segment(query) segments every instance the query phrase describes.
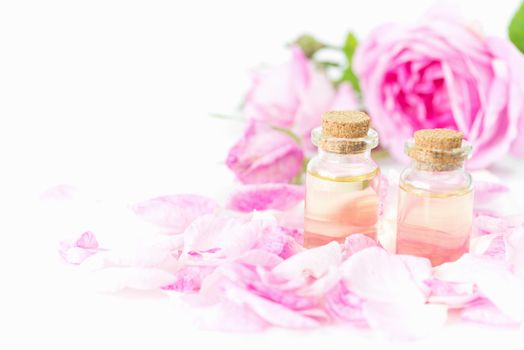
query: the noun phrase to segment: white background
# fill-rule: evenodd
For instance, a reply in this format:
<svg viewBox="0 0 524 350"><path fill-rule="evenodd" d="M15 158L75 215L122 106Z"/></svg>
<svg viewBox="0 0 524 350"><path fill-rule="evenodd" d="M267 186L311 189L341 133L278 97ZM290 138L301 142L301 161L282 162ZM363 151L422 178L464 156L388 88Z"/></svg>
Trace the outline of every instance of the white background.
<svg viewBox="0 0 524 350"><path fill-rule="evenodd" d="M228 149L244 127L241 123L210 118L210 113L234 114L249 84L249 70L263 63L279 63L288 59L285 44L304 32L309 32L330 43L340 44L348 30L354 30L361 39L374 27L386 21L413 22L433 5L434 1L330 1L209 1L0 1L0 164L2 269L4 281L0 318L4 325L0 341L11 342L9 349L28 344L59 348L96 347L174 348L200 345L265 348L270 346L319 347L326 346L367 348L382 341L358 336L345 329L324 329L307 335L278 330L259 337L197 332L179 308L160 296L134 294L125 296L97 295L74 287L74 274L61 268L55 253L59 232L46 232L45 218L31 210L36 195L49 186L64 183L75 185L96 196L107 196L124 202L150 196L183 191L217 195L234 179L222 164ZM516 332L453 324L424 343L426 348L449 346L459 343L489 346L515 346ZM464 1L449 2L471 20L479 23L487 34L505 36L509 19L520 0L486 1ZM492 170L522 193L523 162L504 160ZM521 197L515 196L516 208L524 208Z"/></svg>

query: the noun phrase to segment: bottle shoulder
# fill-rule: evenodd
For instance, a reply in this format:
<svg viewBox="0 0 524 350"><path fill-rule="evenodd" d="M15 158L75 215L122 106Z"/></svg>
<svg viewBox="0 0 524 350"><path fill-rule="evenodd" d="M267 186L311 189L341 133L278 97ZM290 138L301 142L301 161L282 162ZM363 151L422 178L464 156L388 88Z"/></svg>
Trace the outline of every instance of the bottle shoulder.
<svg viewBox="0 0 524 350"><path fill-rule="evenodd" d="M462 192L472 190L472 177L468 172L462 169L452 170L454 171L438 172L421 171L409 166L400 174L400 186L406 188L410 188L427 192L436 193Z"/></svg>
<svg viewBox="0 0 524 350"><path fill-rule="evenodd" d="M366 158L344 157L335 160L320 156L317 155L308 162L307 169L308 172L317 174L323 176L335 178L344 177L358 176L376 173L378 170L378 165L370 157Z"/></svg>

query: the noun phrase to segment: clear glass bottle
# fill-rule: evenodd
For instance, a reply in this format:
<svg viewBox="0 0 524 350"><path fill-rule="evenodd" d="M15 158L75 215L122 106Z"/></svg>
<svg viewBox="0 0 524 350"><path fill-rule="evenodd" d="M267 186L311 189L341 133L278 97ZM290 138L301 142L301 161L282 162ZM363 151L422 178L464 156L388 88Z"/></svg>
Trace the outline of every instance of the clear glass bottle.
<svg viewBox="0 0 524 350"><path fill-rule="evenodd" d="M473 198L472 177L464 170L464 161L471 155L472 148L470 144L462 139L462 133L445 129L430 129L417 131L414 138L406 142L406 152L412 159L412 165L404 170L400 178L400 184L397 227L396 252L400 254L407 254L425 257L431 260L433 266L456 260L469 250L469 243L473 217Z"/></svg>
<svg viewBox="0 0 524 350"><path fill-rule="evenodd" d="M339 111L326 112L322 118L322 126L312 131L312 141L319 149L318 154L308 162L306 179L305 218L304 224L305 232L305 247L314 247L334 241L343 242L347 236L356 233L362 233L376 239L376 224L378 219L379 205L379 168L371 157L371 149L378 145L378 133L369 127L370 119L364 112Z"/></svg>

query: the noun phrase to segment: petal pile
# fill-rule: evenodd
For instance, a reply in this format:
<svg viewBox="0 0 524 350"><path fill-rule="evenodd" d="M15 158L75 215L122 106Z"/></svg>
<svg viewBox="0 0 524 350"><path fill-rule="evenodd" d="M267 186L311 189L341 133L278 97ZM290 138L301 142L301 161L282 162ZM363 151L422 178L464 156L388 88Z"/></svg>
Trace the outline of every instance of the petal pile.
<svg viewBox="0 0 524 350"><path fill-rule="evenodd" d="M75 239L61 242L60 253L68 263L77 264L92 272L93 282L99 289L110 291L126 289L157 289L174 296L183 295L183 300L201 312L200 323L205 328L242 331L259 330L274 326L298 329L306 329L328 324L343 324L356 329L372 329L391 339L406 340L424 337L439 329L446 322L448 310L457 309L464 321L503 326L518 326L524 318L524 216L476 215L471 251L455 262L432 267L428 259L413 256L392 254L366 235L356 234L350 236L341 244L334 242L307 250L302 245L302 230L300 220L290 218L302 215L298 210L303 199L303 188L285 184L244 185L235 191L223 209L212 199L200 196L187 195L159 197L131 206L136 215L158 227L158 233L126 246L101 249L93 233L85 232ZM500 192L500 188L484 185L489 189Z"/></svg>

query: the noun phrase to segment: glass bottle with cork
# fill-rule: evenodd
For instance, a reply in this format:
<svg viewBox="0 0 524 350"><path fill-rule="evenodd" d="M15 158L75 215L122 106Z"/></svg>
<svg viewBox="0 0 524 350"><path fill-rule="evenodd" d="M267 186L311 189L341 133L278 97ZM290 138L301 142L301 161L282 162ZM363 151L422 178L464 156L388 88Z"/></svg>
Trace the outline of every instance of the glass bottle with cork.
<svg viewBox="0 0 524 350"><path fill-rule="evenodd" d="M378 193L380 180L378 167L371 157L371 150L378 145L378 135L376 131L370 128L370 119L368 115L362 112L354 111L329 111L322 116L322 126L313 130L312 135L312 142L319 148L318 155L311 159L307 166L304 233L305 247L314 247L334 241L343 242L346 237L355 233L362 233L376 239L376 228L379 212L379 197Z"/></svg>
<svg viewBox="0 0 524 350"><path fill-rule="evenodd" d="M469 243L473 217L473 194L472 177L464 170L464 161L470 156L472 149L471 144L464 140L461 132L445 129L428 129L415 132L414 137L406 142L405 150L408 156L412 158L412 164L401 173L397 225L396 253L421 256L430 259L433 266L456 260L469 249Z"/></svg>

